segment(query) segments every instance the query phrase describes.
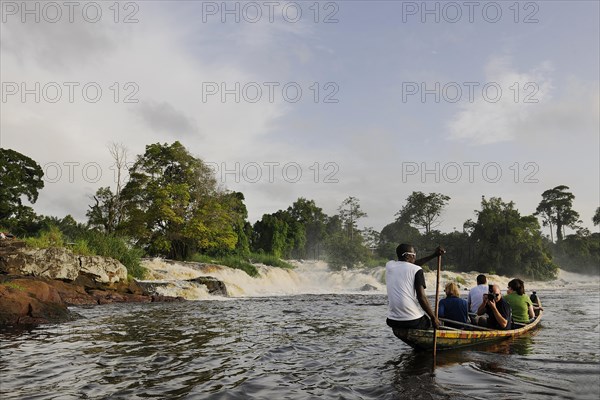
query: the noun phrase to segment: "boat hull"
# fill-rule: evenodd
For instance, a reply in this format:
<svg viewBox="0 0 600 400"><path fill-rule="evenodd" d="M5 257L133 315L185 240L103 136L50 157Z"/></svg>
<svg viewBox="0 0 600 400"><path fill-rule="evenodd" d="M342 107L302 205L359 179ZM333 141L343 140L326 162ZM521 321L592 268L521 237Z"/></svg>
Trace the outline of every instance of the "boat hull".
<svg viewBox="0 0 600 400"><path fill-rule="evenodd" d="M448 330L440 329L436 331L437 337L437 342L436 346L437 350L453 349L485 343L498 341L507 339L525 334L535 329L539 324L543 315L541 312L533 322L521 328L509 330ZM394 329L394 334L407 344L416 349L429 350L433 350L434 332L432 329L428 330L406 329Z"/></svg>

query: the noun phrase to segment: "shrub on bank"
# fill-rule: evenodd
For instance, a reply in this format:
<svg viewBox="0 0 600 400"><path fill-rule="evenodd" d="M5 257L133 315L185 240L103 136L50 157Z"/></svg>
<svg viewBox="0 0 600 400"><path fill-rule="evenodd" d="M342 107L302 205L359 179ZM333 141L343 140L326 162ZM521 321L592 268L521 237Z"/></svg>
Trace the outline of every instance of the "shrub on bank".
<svg viewBox="0 0 600 400"><path fill-rule="evenodd" d="M24 240L28 247L40 248L43 249L53 247L65 247L65 242L64 237L62 233L58 227L52 226L47 230L40 232L38 236L34 237L26 237Z"/></svg>
<svg viewBox="0 0 600 400"><path fill-rule="evenodd" d="M146 273L146 269L141 266L141 258L144 254L142 249L129 245L123 237L114 236L94 231L87 231L81 239L85 241L90 251L95 254L106 257L110 257L119 260L127 269L129 275L139 279L143 279Z"/></svg>

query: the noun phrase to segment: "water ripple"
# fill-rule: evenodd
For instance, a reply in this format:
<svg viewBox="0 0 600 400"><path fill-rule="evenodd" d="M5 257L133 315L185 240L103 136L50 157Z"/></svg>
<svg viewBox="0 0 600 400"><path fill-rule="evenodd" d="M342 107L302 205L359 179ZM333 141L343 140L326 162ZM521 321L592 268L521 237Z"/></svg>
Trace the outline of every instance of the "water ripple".
<svg viewBox="0 0 600 400"><path fill-rule="evenodd" d="M1 399L275 399L335 398L352 399L391 399L414 398L455 399L492 397L496 399L523 397L530 399L554 397L596 399L600 391L600 368L597 332L592 331L598 323L588 318L597 315L598 297L588 293L580 294L586 302L579 302L568 293L557 292L543 303L548 310L543 327L533 336L476 348L439 353L434 376L431 355L413 351L394 337L385 325L386 308L384 296L336 295L308 296L135 305L127 304L75 309L86 318L60 325L48 326L21 332L0 333ZM568 324L569 304L582 310L588 317L575 327Z"/></svg>

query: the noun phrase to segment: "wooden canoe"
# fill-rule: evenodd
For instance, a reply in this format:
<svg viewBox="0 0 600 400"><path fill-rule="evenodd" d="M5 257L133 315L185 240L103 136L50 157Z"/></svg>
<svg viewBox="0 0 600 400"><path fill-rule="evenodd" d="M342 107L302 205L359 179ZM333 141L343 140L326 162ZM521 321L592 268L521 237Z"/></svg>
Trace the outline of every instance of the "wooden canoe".
<svg viewBox="0 0 600 400"><path fill-rule="evenodd" d="M517 329L505 330L472 330L445 328L443 327L437 330L437 349L442 350L453 349L507 339L525 334L535 329L540 323L543 313L542 310L533 322ZM432 350L434 329L425 330L411 329L403 329L395 328L393 334L415 349Z"/></svg>

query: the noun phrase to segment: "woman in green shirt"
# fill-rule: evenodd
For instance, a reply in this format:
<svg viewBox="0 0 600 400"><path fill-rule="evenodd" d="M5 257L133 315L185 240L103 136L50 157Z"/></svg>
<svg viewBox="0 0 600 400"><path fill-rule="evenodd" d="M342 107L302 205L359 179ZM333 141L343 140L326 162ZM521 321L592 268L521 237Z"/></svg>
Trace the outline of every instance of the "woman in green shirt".
<svg viewBox="0 0 600 400"><path fill-rule="evenodd" d="M531 319L535 317L533 305L529 297L525 293L524 282L520 279L517 278L510 281L508 285L507 295L504 296L505 301L511 306L513 319L514 322L525 324L529 323Z"/></svg>

